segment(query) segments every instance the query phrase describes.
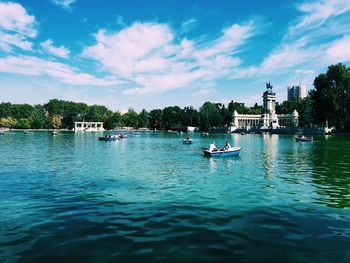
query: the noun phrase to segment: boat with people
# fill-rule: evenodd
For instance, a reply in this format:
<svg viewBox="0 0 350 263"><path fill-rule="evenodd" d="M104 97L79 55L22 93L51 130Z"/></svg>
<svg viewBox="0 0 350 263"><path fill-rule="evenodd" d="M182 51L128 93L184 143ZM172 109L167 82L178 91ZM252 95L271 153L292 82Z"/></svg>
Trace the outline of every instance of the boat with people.
<svg viewBox="0 0 350 263"><path fill-rule="evenodd" d="M204 156L213 157L219 157L232 156L236 156L240 154L241 148L240 146L234 146L236 147L224 148L220 148L209 150L211 149L203 149Z"/></svg>
<svg viewBox="0 0 350 263"><path fill-rule="evenodd" d="M98 139L98 140L103 141L114 141L120 138L119 137L118 135L117 135L107 134L103 136L99 136Z"/></svg>
<svg viewBox="0 0 350 263"><path fill-rule="evenodd" d="M307 136L304 135L296 137L295 138L296 141L305 142L309 142L313 141L313 137L311 136Z"/></svg>
<svg viewBox="0 0 350 263"><path fill-rule="evenodd" d="M123 133L119 133L117 136L120 138L126 138L129 136L127 134Z"/></svg>

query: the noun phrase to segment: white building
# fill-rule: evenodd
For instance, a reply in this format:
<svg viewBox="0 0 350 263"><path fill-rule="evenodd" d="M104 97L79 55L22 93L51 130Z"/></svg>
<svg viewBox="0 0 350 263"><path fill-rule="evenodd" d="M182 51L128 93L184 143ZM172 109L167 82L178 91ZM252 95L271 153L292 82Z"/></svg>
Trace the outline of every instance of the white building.
<svg viewBox="0 0 350 263"><path fill-rule="evenodd" d="M103 124L103 122L75 122L74 132L75 131L104 131Z"/></svg>
<svg viewBox="0 0 350 263"><path fill-rule="evenodd" d="M287 87L288 96L287 97L288 100L291 100L295 98L305 98L307 95L307 89L305 84L299 83L299 85L290 87Z"/></svg>
<svg viewBox="0 0 350 263"><path fill-rule="evenodd" d="M231 132L237 129L276 129L282 127L297 127L299 117L298 113L295 109L292 114L276 114L275 110L276 94L272 91L272 87L269 82L266 85L266 90L263 94L263 113L260 115L238 114L236 110L233 114L233 117L231 125Z"/></svg>

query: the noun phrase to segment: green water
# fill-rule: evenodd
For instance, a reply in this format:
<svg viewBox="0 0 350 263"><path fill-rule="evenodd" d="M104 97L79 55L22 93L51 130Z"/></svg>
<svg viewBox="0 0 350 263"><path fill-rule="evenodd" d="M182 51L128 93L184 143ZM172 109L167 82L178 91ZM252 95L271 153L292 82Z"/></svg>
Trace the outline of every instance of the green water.
<svg viewBox="0 0 350 263"><path fill-rule="evenodd" d="M114 142L97 141L98 133L82 133L62 132L55 136L45 132L26 134L19 132L8 132L0 138L0 262L350 262L350 137L330 136L315 137L312 143L295 142L294 137L286 135L236 134L221 134L204 137L194 133L192 145L182 145L180 134L154 133L130 133L129 138ZM204 157L200 148L207 147L213 139L219 147L228 139L232 145L243 147L239 157L212 158Z"/></svg>

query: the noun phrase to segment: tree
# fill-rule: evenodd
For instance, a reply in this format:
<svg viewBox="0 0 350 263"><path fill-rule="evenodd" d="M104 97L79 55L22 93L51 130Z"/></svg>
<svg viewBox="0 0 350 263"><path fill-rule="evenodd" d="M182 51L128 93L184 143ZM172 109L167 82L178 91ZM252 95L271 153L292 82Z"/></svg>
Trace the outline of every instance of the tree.
<svg viewBox="0 0 350 263"><path fill-rule="evenodd" d="M148 128L149 126L149 113L144 109L143 109L138 116L139 120L138 119L139 127Z"/></svg>
<svg viewBox="0 0 350 263"><path fill-rule="evenodd" d="M12 114L11 115L12 109L12 104L10 103L0 103L0 118L6 118L11 116Z"/></svg>
<svg viewBox="0 0 350 263"><path fill-rule="evenodd" d="M10 117L6 117L4 118L0 118L0 127L13 128L16 126L17 122L18 121L14 118Z"/></svg>
<svg viewBox="0 0 350 263"><path fill-rule="evenodd" d="M62 115L64 112L66 108L67 102L65 101L60 100L56 99L52 99L46 104L44 104L44 108L47 113L51 116L58 115Z"/></svg>
<svg viewBox="0 0 350 263"><path fill-rule="evenodd" d="M180 114L181 122L183 126L187 126L198 127L200 123L200 115L198 111L191 106L192 107L184 107L184 109L182 109Z"/></svg>
<svg viewBox="0 0 350 263"><path fill-rule="evenodd" d="M118 112L114 112L108 116L107 122L105 124L105 128L108 129L114 129L118 126L122 126L123 125L122 121L122 117L120 113Z"/></svg>
<svg viewBox="0 0 350 263"><path fill-rule="evenodd" d="M123 115L122 116L123 121L125 125L131 127L138 128L138 115L136 111L132 108L129 108L127 113L126 113Z"/></svg>
<svg viewBox="0 0 350 263"><path fill-rule="evenodd" d="M93 105L88 107L87 112L85 118L86 121L96 122L100 122L103 121L103 118L106 113L107 113L108 110L109 109L104 106L97 105Z"/></svg>
<svg viewBox="0 0 350 263"><path fill-rule="evenodd" d="M44 111L44 107L40 105L35 105L34 107L32 120L31 123L31 128L34 129L40 129L44 128L46 121L46 119Z"/></svg>
<svg viewBox="0 0 350 263"><path fill-rule="evenodd" d="M321 74L315 78L314 83L315 90L310 91L310 95L312 103L313 117L316 124L325 125L327 122L329 126L335 126L339 130L350 130L350 119L349 115L350 111L350 69L340 63L338 64L329 66L326 74Z"/></svg>
<svg viewBox="0 0 350 263"><path fill-rule="evenodd" d="M165 129L180 128L181 126L181 119L180 117L181 111L180 107L176 106L171 106L173 107L167 107L163 109L163 121Z"/></svg>
<svg viewBox="0 0 350 263"><path fill-rule="evenodd" d="M228 110L230 113L234 113L232 112L236 111L241 114L242 114L246 113L246 109L244 105L244 103L234 102L232 99L231 101L228 105Z"/></svg>
<svg viewBox="0 0 350 263"><path fill-rule="evenodd" d="M209 102L205 102L200 109L200 129L203 131L208 131L212 128L221 126L223 123L223 119L217 106L213 103Z"/></svg>
<svg viewBox="0 0 350 263"><path fill-rule="evenodd" d="M153 109L155 110L151 110L149 114L149 124L151 129L163 129L163 115L162 110L158 109Z"/></svg>
<svg viewBox="0 0 350 263"><path fill-rule="evenodd" d="M53 129L57 129L61 128L62 123L61 118L62 120L62 117L58 115L53 115L51 118L51 126Z"/></svg>

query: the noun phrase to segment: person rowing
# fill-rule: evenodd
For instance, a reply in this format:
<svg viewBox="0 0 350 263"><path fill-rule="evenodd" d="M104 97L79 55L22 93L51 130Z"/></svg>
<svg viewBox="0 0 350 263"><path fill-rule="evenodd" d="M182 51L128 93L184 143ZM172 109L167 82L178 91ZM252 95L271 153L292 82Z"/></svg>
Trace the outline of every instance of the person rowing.
<svg viewBox="0 0 350 263"><path fill-rule="evenodd" d="M230 149L231 147L229 143L229 141L226 141L224 148L226 150Z"/></svg>
<svg viewBox="0 0 350 263"><path fill-rule="evenodd" d="M214 141L213 140L209 147L209 152L217 151L217 148Z"/></svg>

